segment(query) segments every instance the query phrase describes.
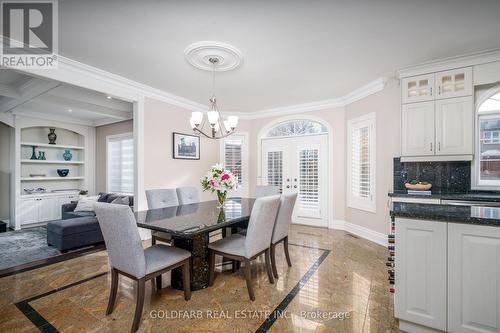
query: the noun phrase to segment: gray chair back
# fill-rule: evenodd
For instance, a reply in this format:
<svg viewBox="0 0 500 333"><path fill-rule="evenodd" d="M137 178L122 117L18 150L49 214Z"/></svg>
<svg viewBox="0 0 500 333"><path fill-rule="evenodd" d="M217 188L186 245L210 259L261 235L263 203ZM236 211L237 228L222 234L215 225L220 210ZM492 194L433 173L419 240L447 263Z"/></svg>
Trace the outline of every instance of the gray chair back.
<svg viewBox="0 0 500 333"><path fill-rule="evenodd" d="M275 226L273 232L272 242L273 244L279 241L288 236L289 228L291 222L293 211L297 197L297 193L293 193L291 194L285 194L281 195L280 203L280 207L277 216Z"/></svg>
<svg viewBox="0 0 500 333"><path fill-rule="evenodd" d="M176 189L172 188L173 189L156 189L146 190L146 194L148 206L149 209L156 209L175 206L179 206L179 202Z"/></svg>
<svg viewBox="0 0 500 333"><path fill-rule="evenodd" d="M247 230L245 242L245 257L250 258L266 249L270 247L271 239L280 203L280 196L271 196L267 197L256 199L251 214Z"/></svg>
<svg viewBox="0 0 500 333"><path fill-rule="evenodd" d="M96 203L94 207L107 249L110 266L130 275L140 278L144 277L146 272L146 262L141 240L135 218L130 207L126 205L122 205L105 203Z"/></svg>
<svg viewBox="0 0 500 333"><path fill-rule="evenodd" d="M179 187L175 190L177 191L177 195L179 202L179 204L183 205L186 204L196 203L200 202L200 197L199 190L195 187Z"/></svg>
<svg viewBox="0 0 500 333"><path fill-rule="evenodd" d="M280 194L279 187L277 186L267 185L265 186L256 186L256 198L258 198L268 196L276 195Z"/></svg>

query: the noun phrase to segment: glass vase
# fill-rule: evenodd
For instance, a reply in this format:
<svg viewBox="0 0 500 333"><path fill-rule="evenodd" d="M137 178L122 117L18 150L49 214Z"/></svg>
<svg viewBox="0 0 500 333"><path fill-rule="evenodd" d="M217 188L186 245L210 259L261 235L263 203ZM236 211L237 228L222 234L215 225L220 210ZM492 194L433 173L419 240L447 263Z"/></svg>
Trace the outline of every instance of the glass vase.
<svg viewBox="0 0 500 333"><path fill-rule="evenodd" d="M222 208L226 199L227 191L217 191L217 199L219 204L218 208Z"/></svg>

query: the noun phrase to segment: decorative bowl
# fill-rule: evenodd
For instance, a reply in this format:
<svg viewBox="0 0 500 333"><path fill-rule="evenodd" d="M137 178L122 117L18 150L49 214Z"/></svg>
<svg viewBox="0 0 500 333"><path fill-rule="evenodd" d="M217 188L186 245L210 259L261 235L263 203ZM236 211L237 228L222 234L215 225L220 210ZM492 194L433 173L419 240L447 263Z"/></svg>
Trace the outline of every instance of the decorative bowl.
<svg viewBox="0 0 500 333"><path fill-rule="evenodd" d="M25 189L23 190L29 194L35 194L46 193L46 189L44 188L36 188L32 189Z"/></svg>
<svg viewBox="0 0 500 333"><path fill-rule="evenodd" d="M405 187L409 190L426 191L431 189L432 188L432 184L428 183L429 184L415 184L405 183Z"/></svg>
<svg viewBox="0 0 500 333"><path fill-rule="evenodd" d="M69 169L57 169L57 172L60 177L66 177L69 173Z"/></svg>

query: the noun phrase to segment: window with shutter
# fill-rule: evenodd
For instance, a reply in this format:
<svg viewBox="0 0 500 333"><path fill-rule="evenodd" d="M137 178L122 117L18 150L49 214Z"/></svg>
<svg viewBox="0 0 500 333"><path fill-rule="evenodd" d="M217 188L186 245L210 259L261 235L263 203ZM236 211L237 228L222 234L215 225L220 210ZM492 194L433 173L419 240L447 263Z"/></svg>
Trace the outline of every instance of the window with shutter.
<svg viewBox="0 0 500 333"><path fill-rule="evenodd" d="M348 156L347 203L349 207L375 212L375 117L375 113L370 114L354 119L348 121Z"/></svg>
<svg viewBox="0 0 500 333"><path fill-rule="evenodd" d="M238 178L239 186L243 185L243 181L244 177L243 172L243 139L244 138L240 137L233 136L224 140L224 166L228 169L232 171Z"/></svg>
<svg viewBox="0 0 500 333"><path fill-rule="evenodd" d="M237 175L239 184L238 189L231 191L230 196L235 197L239 196L243 197L248 196L248 161L247 138L247 134L243 133L237 133L221 140L220 151L220 162L228 169Z"/></svg>
<svg viewBox="0 0 500 333"><path fill-rule="evenodd" d="M107 137L107 192L129 194L134 194L134 146L133 135L131 132L126 134L116 135Z"/></svg>

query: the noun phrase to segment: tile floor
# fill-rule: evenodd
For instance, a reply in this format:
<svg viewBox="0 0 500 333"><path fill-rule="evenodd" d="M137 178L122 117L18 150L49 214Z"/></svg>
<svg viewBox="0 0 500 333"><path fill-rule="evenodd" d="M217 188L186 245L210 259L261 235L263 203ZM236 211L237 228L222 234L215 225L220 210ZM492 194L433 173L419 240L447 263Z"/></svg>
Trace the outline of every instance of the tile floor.
<svg viewBox="0 0 500 333"><path fill-rule="evenodd" d="M157 293L148 282L142 322L138 332L392 332L398 332L397 323L393 316L393 298L389 292L385 264L387 251L383 247L340 231L329 230L293 225L290 236L290 254L294 265L290 269L286 264L281 244L277 249L278 270L280 277L274 285L269 284L263 260L254 262L252 268L256 302L249 301L242 270L236 273L226 272L217 274L213 288L193 292L190 302L184 301L182 292L165 287ZM37 332L41 331L80 332L126 332L130 330L134 307L134 283L122 277L116 306L113 315L106 317L104 313L107 304L110 278L106 252L102 251L81 257L0 279L0 332Z"/></svg>

